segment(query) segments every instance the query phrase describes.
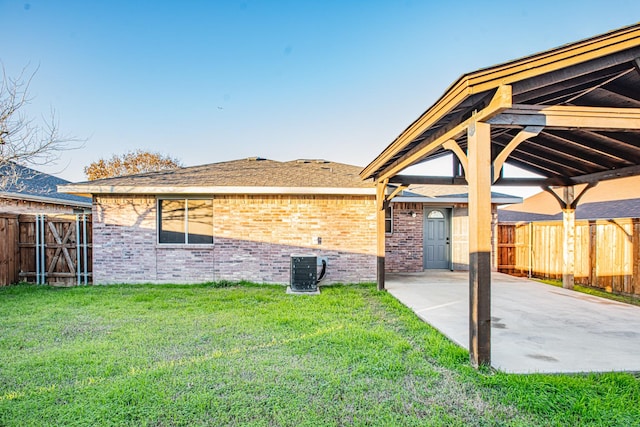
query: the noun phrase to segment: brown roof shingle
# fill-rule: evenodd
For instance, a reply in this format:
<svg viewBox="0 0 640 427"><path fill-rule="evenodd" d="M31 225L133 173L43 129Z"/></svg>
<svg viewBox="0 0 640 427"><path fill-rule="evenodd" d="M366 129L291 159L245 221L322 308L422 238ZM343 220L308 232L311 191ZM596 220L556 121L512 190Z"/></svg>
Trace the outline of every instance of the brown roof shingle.
<svg viewBox="0 0 640 427"><path fill-rule="evenodd" d="M99 193L98 188L118 188L174 188L197 187L259 187L282 188L331 188L360 189L375 188L375 184L370 180L363 181L358 175L362 167L321 160L297 160L282 162L259 158L247 158L238 160L181 168L177 169L89 181L65 186L67 190L73 189L74 191L86 189L88 193Z"/></svg>

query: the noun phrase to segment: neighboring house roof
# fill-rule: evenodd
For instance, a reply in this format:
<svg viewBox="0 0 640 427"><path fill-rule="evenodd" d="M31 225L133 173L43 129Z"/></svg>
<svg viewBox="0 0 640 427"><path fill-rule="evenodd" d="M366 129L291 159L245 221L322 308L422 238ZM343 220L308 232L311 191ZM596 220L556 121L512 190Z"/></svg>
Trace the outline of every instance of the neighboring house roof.
<svg viewBox="0 0 640 427"><path fill-rule="evenodd" d="M322 160L298 160L283 162L254 157L244 159L113 178L97 180L62 186L61 191L77 194L182 194L190 193L225 194L375 194L375 184L370 180L364 181L359 178L361 167Z"/></svg>
<svg viewBox="0 0 640 427"><path fill-rule="evenodd" d="M601 182L594 187L587 190L577 206L575 214L576 219L604 219L634 217L640 217L640 176L631 177ZM562 212L559 204L552 195L546 192L540 192L526 199L522 203L509 206L499 210L499 221L507 222L558 220L562 219ZM585 186L578 186L574 192L576 197Z"/></svg>
<svg viewBox="0 0 640 427"><path fill-rule="evenodd" d="M76 195L61 193L57 192L57 186L70 183L69 181L14 163L5 163L0 165L0 197L14 199L56 204L61 204L82 207L91 207L91 199L86 197L81 197Z"/></svg>
<svg viewBox="0 0 640 427"><path fill-rule="evenodd" d="M640 197L635 199L608 201L579 204L575 212L575 219L580 220L613 219L614 218L636 218L640 217ZM535 213L512 211L501 209L499 211L499 222L528 222L539 221L562 220L562 212L550 215Z"/></svg>
<svg viewBox="0 0 640 427"><path fill-rule="evenodd" d="M408 190L403 191L395 198L391 201L397 202L454 203L468 203L468 185L411 185ZM497 204L507 204L520 203L523 201L521 197L495 192L491 192L491 202Z"/></svg>

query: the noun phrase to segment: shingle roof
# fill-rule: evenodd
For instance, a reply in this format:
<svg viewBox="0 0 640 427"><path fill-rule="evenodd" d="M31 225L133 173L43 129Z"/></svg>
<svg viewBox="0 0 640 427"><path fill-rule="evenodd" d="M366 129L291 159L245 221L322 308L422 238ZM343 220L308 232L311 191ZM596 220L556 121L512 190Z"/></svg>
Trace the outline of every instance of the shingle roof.
<svg viewBox="0 0 640 427"><path fill-rule="evenodd" d="M376 185L370 180L364 181L359 178L361 167L323 160L297 160L282 162L259 158L248 158L237 160L175 169L78 183L62 189L73 193L102 193L115 192L118 188L131 190L149 188L157 192L169 191L173 189L196 188L207 190L224 189L224 187L261 188L330 188L353 189L373 189Z"/></svg>
<svg viewBox="0 0 640 427"><path fill-rule="evenodd" d="M61 190L76 193L136 193L147 192L153 194L188 192L199 193L268 191L279 192L289 189L312 192L316 189L345 189L345 192L365 190L371 195L375 194L375 184L370 180L362 181L359 175L361 167L323 160L297 160L282 162L259 158L243 159L141 174L83 182L64 186ZM424 185L410 187L409 191L404 191L402 197L433 197L435 202L444 201L451 202L452 197L461 202L467 202L467 186ZM522 199L512 196L492 192L492 198L507 199L502 203L517 203Z"/></svg>
<svg viewBox="0 0 640 427"><path fill-rule="evenodd" d="M6 197L18 199L44 201L52 203L85 206L90 206L92 202L90 198L57 192L57 186L70 183L69 181L10 162L0 164L0 197Z"/></svg>

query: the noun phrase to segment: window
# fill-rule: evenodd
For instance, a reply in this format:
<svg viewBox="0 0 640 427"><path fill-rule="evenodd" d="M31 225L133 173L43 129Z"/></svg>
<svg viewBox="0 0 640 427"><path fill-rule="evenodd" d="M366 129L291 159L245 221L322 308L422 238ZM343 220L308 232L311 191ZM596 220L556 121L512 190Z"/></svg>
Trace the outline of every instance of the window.
<svg viewBox="0 0 640 427"><path fill-rule="evenodd" d="M213 203L211 199L164 199L158 201L158 242L164 244L213 244Z"/></svg>
<svg viewBox="0 0 640 427"><path fill-rule="evenodd" d="M443 219L444 217L444 215L441 211L437 210L434 210L430 211L427 217L427 218L432 219Z"/></svg>
<svg viewBox="0 0 640 427"><path fill-rule="evenodd" d="M393 232L393 216L392 207L390 206L385 209L385 233L390 234Z"/></svg>

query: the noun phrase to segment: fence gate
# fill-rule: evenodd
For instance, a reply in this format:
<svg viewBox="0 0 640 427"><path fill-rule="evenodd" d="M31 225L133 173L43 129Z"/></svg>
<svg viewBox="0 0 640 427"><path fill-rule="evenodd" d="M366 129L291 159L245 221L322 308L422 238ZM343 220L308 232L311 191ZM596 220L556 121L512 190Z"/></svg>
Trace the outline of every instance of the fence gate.
<svg viewBox="0 0 640 427"><path fill-rule="evenodd" d="M19 215L20 279L39 284L49 284L62 286L85 285L91 282L91 251L91 215L87 214L63 215L53 215L38 214L34 215Z"/></svg>

